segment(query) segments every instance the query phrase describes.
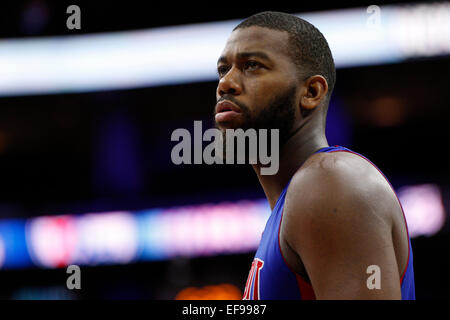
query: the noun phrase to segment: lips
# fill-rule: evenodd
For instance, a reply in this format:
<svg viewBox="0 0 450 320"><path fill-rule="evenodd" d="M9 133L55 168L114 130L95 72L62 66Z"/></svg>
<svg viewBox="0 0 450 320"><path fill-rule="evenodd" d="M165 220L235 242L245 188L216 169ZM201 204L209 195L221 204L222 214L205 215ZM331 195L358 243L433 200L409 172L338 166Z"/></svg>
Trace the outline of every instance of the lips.
<svg viewBox="0 0 450 320"><path fill-rule="evenodd" d="M234 120L239 117L241 113L241 109L233 103L229 101L223 101L219 102L216 106L216 112L215 119L217 123L229 122Z"/></svg>
<svg viewBox="0 0 450 320"><path fill-rule="evenodd" d="M241 109L236 105L230 101L226 100L223 100L216 105L216 114L223 112L229 111L233 111L239 113L241 112Z"/></svg>

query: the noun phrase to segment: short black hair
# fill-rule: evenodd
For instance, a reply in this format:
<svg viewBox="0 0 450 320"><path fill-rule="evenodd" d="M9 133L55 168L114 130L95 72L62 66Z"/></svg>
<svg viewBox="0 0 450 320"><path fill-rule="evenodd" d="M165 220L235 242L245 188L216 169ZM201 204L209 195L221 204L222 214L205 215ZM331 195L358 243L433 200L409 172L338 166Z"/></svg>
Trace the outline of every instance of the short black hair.
<svg viewBox="0 0 450 320"><path fill-rule="evenodd" d="M328 86L328 90L326 104L328 104L336 79L335 65L330 48L323 34L314 26L310 23L294 15L282 12L266 11L252 15L236 26L233 30L255 26L288 32L289 36L289 51L292 57L293 61L296 65L300 76L306 78L317 74L321 75L327 80Z"/></svg>

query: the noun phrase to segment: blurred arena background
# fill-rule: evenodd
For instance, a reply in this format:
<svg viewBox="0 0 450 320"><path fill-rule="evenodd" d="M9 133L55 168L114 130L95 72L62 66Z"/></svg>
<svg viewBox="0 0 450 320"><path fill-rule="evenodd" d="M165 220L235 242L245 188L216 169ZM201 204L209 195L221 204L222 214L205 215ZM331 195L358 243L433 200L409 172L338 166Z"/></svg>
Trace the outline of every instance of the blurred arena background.
<svg viewBox="0 0 450 320"><path fill-rule="evenodd" d="M450 135L450 2L432 2L380 1L376 3L350 2L330 4L293 2L289 5L228 4L219 2L203 8L192 3L181 6L160 2L115 5L105 2L74 2L37 0L2 2L0 12L0 299L240 299L255 250L270 210L252 167L240 165L174 165L170 157L172 147L171 134L177 127L192 130L194 120L200 120L211 127L216 85L215 63L233 26L253 13L268 10L295 13L316 25L329 41L337 66L337 81L328 114L327 133L329 144L346 146L366 156L384 172L396 190L404 208L412 240L417 299L448 299L450 260L446 257L450 244L450 168L446 151ZM67 290L66 266L77 263L81 268L81 290ZM68 30L66 7L77 3L81 10L81 30ZM367 7L374 4L380 7L379 24L372 24Z"/></svg>

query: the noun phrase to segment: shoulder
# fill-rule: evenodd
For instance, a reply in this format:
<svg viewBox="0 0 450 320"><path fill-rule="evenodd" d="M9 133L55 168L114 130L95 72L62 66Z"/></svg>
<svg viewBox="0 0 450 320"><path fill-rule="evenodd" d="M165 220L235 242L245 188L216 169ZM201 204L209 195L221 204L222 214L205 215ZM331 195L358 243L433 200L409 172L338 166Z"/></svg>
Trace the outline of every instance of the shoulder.
<svg viewBox="0 0 450 320"><path fill-rule="evenodd" d="M304 194L306 190L310 190L308 200L316 200L328 192L335 195L343 196L348 193L354 196L369 196L370 198L379 192L384 193L391 191L389 184L380 171L366 159L356 154L348 152L334 152L330 153L321 153L313 155L294 175L287 191L288 195L298 197L300 192ZM312 193L313 190L318 192Z"/></svg>
<svg viewBox="0 0 450 320"><path fill-rule="evenodd" d="M401 299L400 281L392 238L393 214L398 208L395 195L383 175L367 160L355 154L344 152L313 155L293 177L286 194L281 229L281 236L286 243L301 259L318 299ZM369 290L367 284L367 268L372 265L377 265L382 271L380 281L384 284L381 290Z"/></svg>
<svg viewBox="0 0 450 320"><path fill-rule="evenodd" d="M377 227L385 229L392 225L392 207L396 205L396 197L383 175L370 162L358 155L348 152L335 152L314 154L293 177L286 194L284 210L286 236L288 237L302 228L316 227L325 232L328 228L334 232L338 231L336 225L342 226L342 231L352 232L352 228Z"/></svg>
<svg viewBox="0 0 450 320"><path fill-rule="evenodd" d="M380 171L366 159L354 153L342 151L337 152L323 153L313 154L305 163L293 176L289 189L294 189L309 179L315 179L317 184L327 184L331 181L325 181L332 179L331 182L340 183L350 183L361 185L377 186L379 183L384 184L384 180Z"/></svg>

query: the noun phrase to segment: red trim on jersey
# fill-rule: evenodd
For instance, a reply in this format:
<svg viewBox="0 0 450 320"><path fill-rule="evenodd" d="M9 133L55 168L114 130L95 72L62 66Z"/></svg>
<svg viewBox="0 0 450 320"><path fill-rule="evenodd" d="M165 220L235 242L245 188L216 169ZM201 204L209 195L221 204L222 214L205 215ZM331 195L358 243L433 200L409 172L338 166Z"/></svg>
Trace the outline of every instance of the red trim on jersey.
<svg viewBox="0 0 450 320"><path fill-rule="evenodd" d="M254 285L253 300L260 300L259 291L259 279L260 271L262 268L264 264L264 261L263 261L258 258L256 258L255 261L255 272L254 270L255 276Z"/></svg>
<svg viewBox="0 0 450 320"><path fill-rule="evenodd" d="M243 297L243 300L249 300L250 298L250 288L252 284L252 282L254 271L255 260L253 260L251 266L247 280Z"/></svg>
<svg viewBox="0 0 450 320"><path fill-rule="evenodd" d="M315 294L312 287L310 283L306 282L300 275L296 274L295 274L297 281L301 294L301 299L304 300L316 300Z"/></svg>
<svg viewBox="0 0 450 320"><path fill-rule="evenodd" d="M409 232L407 223L404 211L400 201L393 187L387 178L375 164L365 157L357 153L350 150L334 150L336 151L331 151L328 153L337 152L346 152L354 154L366 160L382 174L385 179L388 183L395 195L401 208L407 232L408 240L408 254L407 263L400 280L400 284L402 284L405 275L408 267L409 265L410 249L409 240Z"/></svg>
<svg viewBox="0 0 450 320"><path fill-rule="evenodd" d="M281 248L280 241L280 237L281 225L283 217L284 211L284 205L283 207L280 219L280 223L278 229L278 246L280 253L281 256L285 264L291 272L295 275L297 282L298 287L300 292L300 296L302 300L316 300L315 295L312 287L311 284L306 281L303 277L293 270L287 262L283 255Z"/></svg>

